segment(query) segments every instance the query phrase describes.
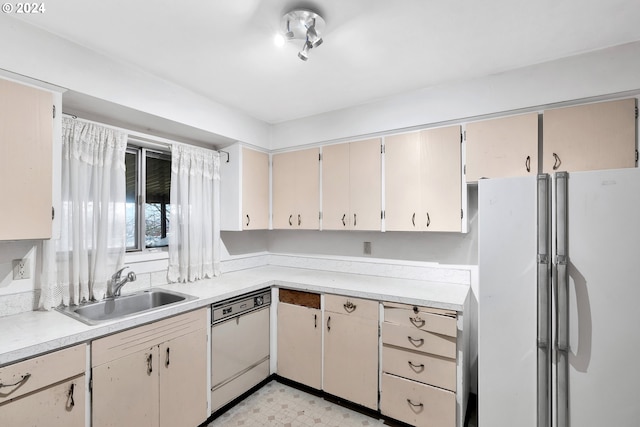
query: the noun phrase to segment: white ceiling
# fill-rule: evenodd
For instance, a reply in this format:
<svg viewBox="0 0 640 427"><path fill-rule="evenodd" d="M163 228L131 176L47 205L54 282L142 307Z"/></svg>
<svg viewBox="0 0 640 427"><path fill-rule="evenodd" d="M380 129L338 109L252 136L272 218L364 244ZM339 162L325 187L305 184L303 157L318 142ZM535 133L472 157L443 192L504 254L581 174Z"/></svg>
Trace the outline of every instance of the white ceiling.
<svg viewBox="0 0 640 427"><path fill-rule="evenodd" d="M631 0L319 0L308 2L281 0L113 0L107 1L59 0L45 3L46 13L38 15L11 15L119 61L123 61L269 123L276 123L362 104L400 93L491 74L640 39L640 1ZM316 9L325 19L324 44L312 50L307 63L296 58L302 42L290 42L282 48L275 47L273 37L279 26L281 16L296 5Z"/></svg>

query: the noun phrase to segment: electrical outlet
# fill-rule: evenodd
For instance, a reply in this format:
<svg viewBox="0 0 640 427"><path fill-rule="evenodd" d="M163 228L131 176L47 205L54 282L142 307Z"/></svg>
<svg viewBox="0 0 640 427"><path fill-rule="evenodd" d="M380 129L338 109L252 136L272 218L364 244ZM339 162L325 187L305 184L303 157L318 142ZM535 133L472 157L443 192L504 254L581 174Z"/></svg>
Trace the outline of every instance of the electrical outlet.
<svg viewBox="0 0 640 427"><path fill-rule="evenodd" d="M371 255L371 242L364 242L364 254L369 255Z"/></svg>
<svg viewBox="0 0 640 427"><path fill-rule="evenodd" d="M24 258L26 259L13 260L13 279L15 280L26 279L30 278L30 267L29 258Z"/></svg>

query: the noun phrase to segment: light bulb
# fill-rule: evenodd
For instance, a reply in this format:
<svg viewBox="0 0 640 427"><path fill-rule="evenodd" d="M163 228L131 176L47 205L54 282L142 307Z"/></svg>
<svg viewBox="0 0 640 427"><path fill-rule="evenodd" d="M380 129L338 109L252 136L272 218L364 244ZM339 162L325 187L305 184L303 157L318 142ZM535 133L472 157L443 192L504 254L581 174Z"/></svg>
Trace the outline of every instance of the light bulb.
<svg viewBox="0 0 640 427"><path fill-rule="evenodd" d="M284 46L285 42L285 39L282 34L276 34L274 37L274 44L279 47L280 47Z"/></svg>

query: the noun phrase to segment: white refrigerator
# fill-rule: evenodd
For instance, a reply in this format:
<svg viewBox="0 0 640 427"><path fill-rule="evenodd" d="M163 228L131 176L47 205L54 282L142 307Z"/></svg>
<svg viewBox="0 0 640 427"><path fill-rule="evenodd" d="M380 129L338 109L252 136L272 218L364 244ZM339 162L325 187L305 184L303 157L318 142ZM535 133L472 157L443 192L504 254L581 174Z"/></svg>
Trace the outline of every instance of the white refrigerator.
<svg viewBox="0 0 640 427"><path fill-rule="evenodd" d="M640 169L624 169L589 172L561 173L550 176L481 180L478 185L479 203L478 411L478 427L632 427L640 425Z"/></svg>

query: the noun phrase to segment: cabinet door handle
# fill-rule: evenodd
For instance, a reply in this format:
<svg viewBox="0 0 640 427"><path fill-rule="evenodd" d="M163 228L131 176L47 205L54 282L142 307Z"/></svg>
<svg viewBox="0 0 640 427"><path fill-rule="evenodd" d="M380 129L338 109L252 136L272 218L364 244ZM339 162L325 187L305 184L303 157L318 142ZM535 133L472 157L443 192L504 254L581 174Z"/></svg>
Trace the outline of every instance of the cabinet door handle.
<svg viewBox="0 0 640 427"><path fill-rule="evenodd" d="M293 225L292 221L293 215L290 215L289 220L289 225L291 226Z"/></svg>
<svg viewBox="0 0 640 427"><path fill-rule="evenodd" d="M317 316L318 315L314 314L314 328L317 328Z"/></svg>
<svg viewBox="0 0 640 427"><path fill-rule="evenodd" d="M425 320L420 317L417 315L414 317L409 317L410 322L415 326L419 328L425 325Z"/></svg>
<svg viewBox="0 0 640 427"><path fill-rule="evenodd" d="M410 405L414 407L418 407L422 408L424 405L421 403L417 403L419 404L414 403L409 399L407 399L407 401Z"/></svg>
<svg viewBox="0 0 640 427"><path fill-rule="evenodd" d="M171 348L167 347L166 352L166 367L169 367L170 363L170 349Z"/></svg>
<svg viewBox="0 0 640 427"><path fill-rule="evenodd" d="M427 221L426 226L429 227L430 225L430 217L428 211L427 214Z"/></svg>
<svg viewBox="0 0 640 427"><path fill-rule="evenodd" d="M412 220L412 224L415 228L415 213L413 213Z"/></svg>
<svg viewBox="0 0 640 427"><path fill-rule="evenodd" d="M355 212L354 215L354 228L357 224L357 218Z"/></svg>
<svg viewBox="0 0 640 427"><path fill-rule="evenodd" d="M553 170L557 170L560 166L562 162L558 155L555 153L553 153L554 161Z"/></svg>
<svg viewBox="0 0 640 427"><path fill-rule="evenodd" d="M74 399L74 395L75 383L72 383L68 392L67 401L67 408L73 408L75 405Z"/></svg>
<svg viewBox="0 0 640 427"><path fill-rule="evenodd" d="M419 365L412 363L414 362L408 361L409 366L415 370L417 369L422 370L424 370L425 365L423 364L419 364Z"/></svg>
<svg viewBox="0 0 640 427"><path fill-rule="evenodd" d="M12 387L21 384L30 378L31 374L29 373L25 373L27 374L22 375L20 379L17 381L11 384L7 384L0 382L0 388L7 387Z"/></svg>
<svg viewBox="0 0 640 427"><path fill-rule="evenodd" d="M527 156L526 159L525 163L526 171L529 172L531 171L530 164L531 160L530 156Z"/></svg>
<svg viewBox="0 0 640 427"><path fill-rule="evenodd" d="M416 347L420 347L421 346L424 344L424 338L416 339L410 336L408 336L408 340ZM416 344L417 343L419 344Z"/></svg>
<svg viewBox="0 0 640 427"><path fill-rule="evenodd" d="M329 315L327 322L327 329L329 332L331 328L330 325L331 317Z"/></svg>
<svg viewBox="0 0 640 427"><path fill-rule="evenodd" d="M343 214L342 221L343 226L346 226L346 220L345 222L346 214Z"/></svg>
<svg viewBox="0 0 640 427"><path fill-rule="evenodd" d="M354 304L350 301L347 301L343 306L346 312L351 313L355 311L357 307L358 306Z"/></svg>
<svg viewBox="0 0 640 427"><path fill-rule="evenodd" d="M149 354L147 358L147 374L149 375L153 372L152 365L152 354Z"/></svg>
<svg viewBox="0 0 640 427"><path fill-rule="evenodd" d="M301 226L301 216L302 215L298 214L298 226Z"/></svg>
<svg viewBox="0 0 640 427"><path fill-rule="evenodd" d="M250 218L248 214L246 216L247 220L246 225L248 227L250 223Z"/></svg>

